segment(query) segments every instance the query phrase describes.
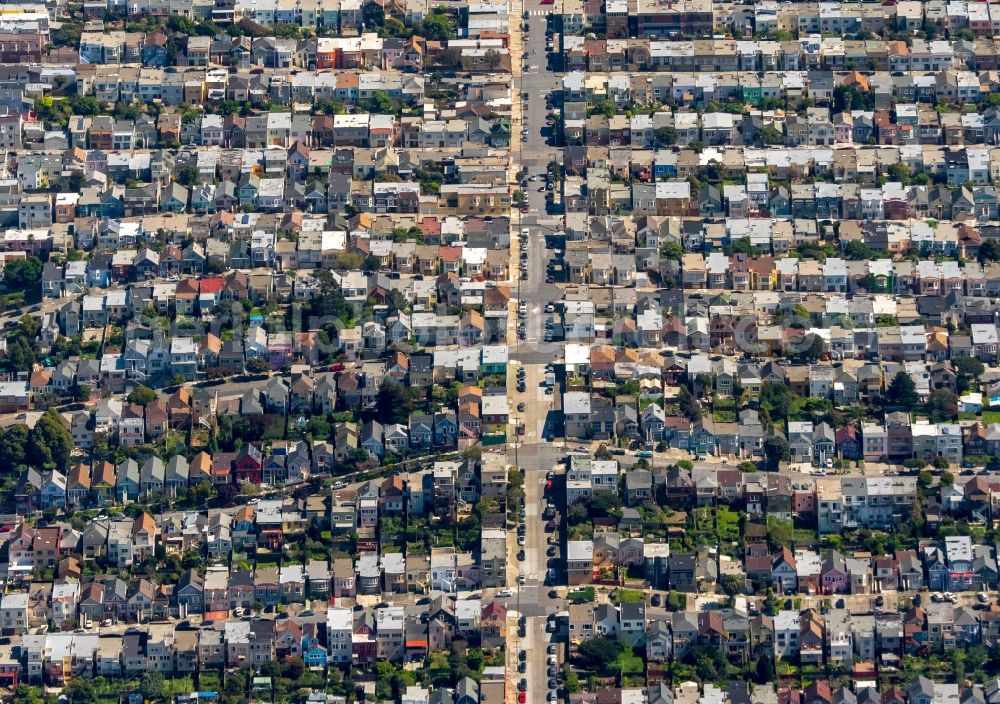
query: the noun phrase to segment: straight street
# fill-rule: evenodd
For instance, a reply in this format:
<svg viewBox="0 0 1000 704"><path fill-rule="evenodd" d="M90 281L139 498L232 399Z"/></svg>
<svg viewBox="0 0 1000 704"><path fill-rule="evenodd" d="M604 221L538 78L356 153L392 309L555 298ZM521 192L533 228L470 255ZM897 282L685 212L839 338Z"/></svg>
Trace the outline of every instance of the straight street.
<svg viewBox="0 0 1000 704"><path fill-rule="evenodd" d="M547 648L552 638L546 629L548 616L565 608L564 600L550 597L557 583L566 581L560 568L554 581L545 579L551 558L557 560L562 546L549 547L547 534L544 521L546 473L553 468L564 450L543 438L558 406L559 387L548 390L545 385L546 365L563 356L562 344L545 341L546 331L554 328L553 304L562 296L559 288L546 282L547 264L555 253L546 248L545 234L562 230L561 219L546 215L547 193L545 176L549 162L562 162L562 151L546 144L551 128L545 123L549 111L545 98L562 84L560 76L548 70L546 47L547 16L542 12L554 9L535 0L523 0L511 4L511 50L513 62L513 99L512 170L517 175L524 169L530 179L524 189L529 212L514 211L510 269L514 280L515 309L522 301L525 307L525 340L518 339L515 325L508 340L512 340L507 388L517 390L519 378L523 380L524 392L514 392L514 407L525 409L514 414L515 430L508 443L508 462L525 470L524 546L513 545L514 594L505 601L515 615L508 627L508 664L511 668L508 700L516 700L521 678L525 679L526 701L531 704L545 702L551 697ZM520 233L526 226L529 232L526 242L527 257L522 257ZM524 575L525 585L516 585L517 575ZM516 425L523 426L523 435L517 435ZM519 669L523 649L525 665Z"/></svg>

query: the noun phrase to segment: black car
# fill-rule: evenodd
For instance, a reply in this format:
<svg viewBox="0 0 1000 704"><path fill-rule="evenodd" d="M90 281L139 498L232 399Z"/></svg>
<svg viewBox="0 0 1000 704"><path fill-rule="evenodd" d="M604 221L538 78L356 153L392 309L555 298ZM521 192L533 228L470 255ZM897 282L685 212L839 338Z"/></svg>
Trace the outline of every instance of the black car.
<svg viewBox="0 0 1000 704"><path fill-rule="evenodd" d="M527 683L526 679L523 678L519 681L518 686L518 690L521 691L526 691L527 687Z"/></svg>
<svg viewBox="0 0 1000 704"><path fill-rule="evenodd" d="M657 607L661 605L661 599L660 594L654 593L651 598L650 602L652 606Z"/></svg>
<svg viewBox="0 0 1000 704"><path fill-rule="evenodd" d="M524 412L526 407L526 406L524 402L520 402L519 404L518 402L517 408L518 412Z"/></svg>

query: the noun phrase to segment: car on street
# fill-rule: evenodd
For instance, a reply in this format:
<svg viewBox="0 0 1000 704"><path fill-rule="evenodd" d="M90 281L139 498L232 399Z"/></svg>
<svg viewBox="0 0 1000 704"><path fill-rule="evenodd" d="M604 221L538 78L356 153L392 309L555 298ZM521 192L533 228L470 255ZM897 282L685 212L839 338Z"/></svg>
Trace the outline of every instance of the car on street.
<svg viewBox="0 0 1000 704"><path fill-rule="evenodd" d="M556 555L557 549L554 545L550 545L546 552L546 553L548 557L553 557Z"/></svg>
<svg viewBox="0 0 1000 704"><path fill-rule="evenodd" d="M524 677L518 682L518 690L522 692L526 691L527 687L527 681Z"/></svg>
<svg viewBox="0 0 1000 704"><path fill-rule="evenodd" d="M518 695L518 700L519 704L526 704L526 692L519 692Z"/></svg>
<svg viewBox="0 0 1000 704"><path fill-rule="evenodd" d="M553 678L551 679L550 679L548 684L549 684L550 689L556 689L558 685L558 682Z"/></svg>
<svg viewBox="0 0 1000 704"><path fill-rule="evenodd" d="M520 412L524 412L526 407L525 402L521 402L517 404L517 411Z"/></svg>
<svg viewBox="0 0 1000 704"><path fill-rule="evenodd" d="M557 648L556 644L552 643L550 643L547 647L547 653L551 654L555 654L557 652Z"/></svg>

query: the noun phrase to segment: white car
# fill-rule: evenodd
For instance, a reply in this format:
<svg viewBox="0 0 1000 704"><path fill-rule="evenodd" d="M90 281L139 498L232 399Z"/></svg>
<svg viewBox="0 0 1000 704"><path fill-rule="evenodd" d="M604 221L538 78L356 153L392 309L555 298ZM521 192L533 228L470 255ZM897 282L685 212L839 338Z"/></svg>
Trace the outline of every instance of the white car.
<svg viewBox="0 0 1000 704"><path fill-rule="evenodd" d="M497 598L503 598L512 596L512 591L508 589L504 589L497 592L496 595Z"/></svg>
<svg viewBox="0 0 1000 704"><path fill-rule="evenodd" d="M989 595L985 592L979 592L977 596L977 598L981 603L985 603L989 601Z"/></svg>
<svg viewBox="0 0 1000 704"><path fill-rule="evenodd" d="M517 580L518 584L524 585L526 582L526 578L524 574L523 573L518 575Z"/></svg>

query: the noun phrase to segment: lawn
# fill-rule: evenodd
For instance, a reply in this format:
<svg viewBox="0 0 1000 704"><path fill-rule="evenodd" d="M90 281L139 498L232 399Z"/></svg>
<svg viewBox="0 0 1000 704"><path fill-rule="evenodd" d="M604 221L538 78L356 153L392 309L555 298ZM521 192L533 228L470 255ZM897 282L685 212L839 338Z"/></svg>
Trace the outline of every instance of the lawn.
<svg viewBox="0 0 1000 704"><path fill-rule="evenodd" d="M805 529L797 528L793 530L793 539L798 547L806 544L811 545L816 543L816 532L810 529Z"/></svg>
<svg viewBox="0 0 1000 704"><path fill-rule="evenodd" d="M718 526L718 533L721 540L738 541L740 537L740 517L739 513L723 506L719 508L717 516Z"/></svg>
<svg viewBox="0 0 1000 704"><path fill-rule="evenodd" d="M621 588L613 590L610 596L611 602L624 603L640 603L644 602L644 593L642 590Z"/></svg>
<svg viewBox="0 0 1000 704"><path fill-rule="evenodd" d="M634 675L642 675L644 671L644 663L642 658L629 649L626 649L619 657L619 663L621 672L623 676Z"/></svg>
<svg viewBox="0 0 1000 704"><path fill-rule="evenodd" d="M1000 411L983 411L981 415L982 415L982 422L987 425L993 423L1000 423Z"/></svg>
<svg viewBox="0 0 1000 704"><path fill-rule="evenodd" d="M567 593L567 599L573 603L579 604L582 603L593 603L596 597L596 591L594 587L583 587L585 588L576 589Z"/></svg>

